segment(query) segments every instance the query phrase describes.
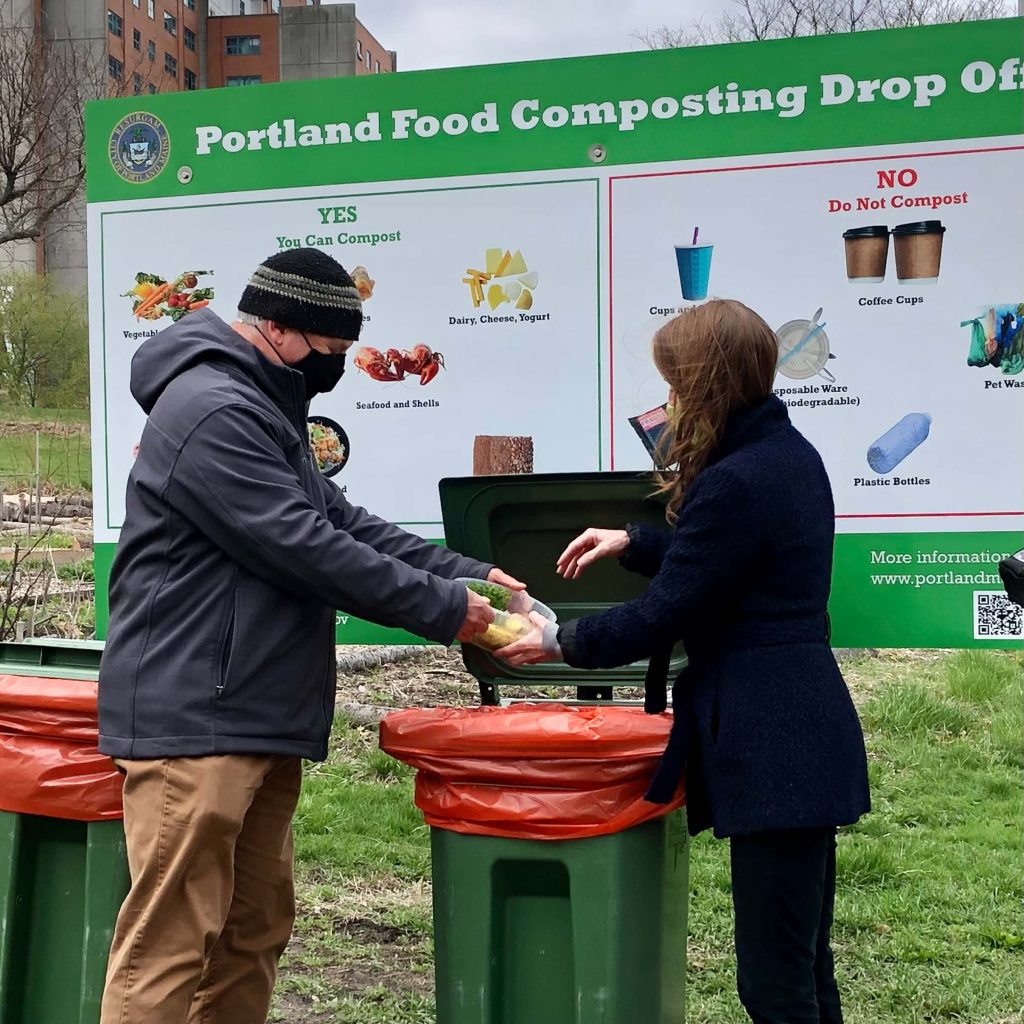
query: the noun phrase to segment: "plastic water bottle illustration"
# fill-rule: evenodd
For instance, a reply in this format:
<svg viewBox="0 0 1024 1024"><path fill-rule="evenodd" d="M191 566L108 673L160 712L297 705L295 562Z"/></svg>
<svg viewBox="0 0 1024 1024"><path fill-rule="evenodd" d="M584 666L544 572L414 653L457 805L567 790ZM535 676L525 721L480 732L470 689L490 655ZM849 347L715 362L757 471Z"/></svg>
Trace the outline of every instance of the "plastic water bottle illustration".
<svg viewBox="0 0 1024 1024"><path fill-rule="evenodd" d="M900 420L869 446L867 453L868 464L876 473L883 474L889 473L927 439L932 421L930 415L923 413L909 413Z"/></svg>

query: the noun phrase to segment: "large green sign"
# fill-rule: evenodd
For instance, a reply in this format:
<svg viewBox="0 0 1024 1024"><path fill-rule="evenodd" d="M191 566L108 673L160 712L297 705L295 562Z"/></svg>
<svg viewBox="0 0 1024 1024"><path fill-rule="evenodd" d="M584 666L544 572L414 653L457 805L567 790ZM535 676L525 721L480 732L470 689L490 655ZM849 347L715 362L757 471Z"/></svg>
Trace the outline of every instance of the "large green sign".
<svg viewBox="0 0 1024 1024"><path fill-rule="evenodd" d="M127 389L130 356L144 339L204 302L228 320L253 264L274 251L304 245L322 246L353 271L364 294L366 325L352 375L312 407L324 467L351 499L432 539L441 539L437 479L472 472L482 439L515 437L537 472L650 467L634 424L666 398L648 355L656 326L705 294L741 298L764 315L780 337L778 393L826 460L836 497L837 537L832 609L835 643L856 646L1016 646L1024 636L1021 612L1002 597L994 563L1024 542L1024 479L1016 449L1024 390L1024 263L1020 185L1024 168L1024 19L950 26L302 83L98 102L87 109L89 230L98 565L108 565L124 515L124 488L144 419ZM352 643L395 637L340 614L339 638Z"/></svg>

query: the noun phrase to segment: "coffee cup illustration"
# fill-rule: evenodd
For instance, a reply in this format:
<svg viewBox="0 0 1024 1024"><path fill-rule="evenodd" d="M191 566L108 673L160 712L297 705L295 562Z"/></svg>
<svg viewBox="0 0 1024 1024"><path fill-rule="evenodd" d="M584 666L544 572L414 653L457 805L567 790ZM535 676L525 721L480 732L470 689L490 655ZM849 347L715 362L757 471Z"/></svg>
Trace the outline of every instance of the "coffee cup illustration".
<svg viewBox="0 0 1024 1024"><path fill-rule="evenodd" d="M915 285L935 283L939 278L943 238L946 229L938 219L897 225L892 232L894 243L898 283Z"/></svg>
<svg viewBox="0 0 1024 1024"><path fill-rule="evenodd" d="M883 224L847 229L843 234L848 281L857 284L880 283L884 280L889 246L889 228Z"/></svg>

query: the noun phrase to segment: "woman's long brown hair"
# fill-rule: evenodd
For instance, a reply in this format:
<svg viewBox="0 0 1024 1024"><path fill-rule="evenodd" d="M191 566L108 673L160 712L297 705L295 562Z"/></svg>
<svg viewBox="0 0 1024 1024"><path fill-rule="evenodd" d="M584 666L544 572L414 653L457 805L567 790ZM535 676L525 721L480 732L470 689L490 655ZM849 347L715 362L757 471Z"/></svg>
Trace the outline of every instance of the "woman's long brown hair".
<svg viewBox="0 0 1024 1024"><path fill-rule="evenodd" d="M660 328L653 339L653 362L674 393L668 440L662 454L663 464L670 472L662 478L658 493L668 495L667 516L673 522L691 484L706 465L709 455L720 442L729 416L737 407L757 405L772 394L778 357L777 336L758 314L736 300L712 300L684 311Z"/></svg>

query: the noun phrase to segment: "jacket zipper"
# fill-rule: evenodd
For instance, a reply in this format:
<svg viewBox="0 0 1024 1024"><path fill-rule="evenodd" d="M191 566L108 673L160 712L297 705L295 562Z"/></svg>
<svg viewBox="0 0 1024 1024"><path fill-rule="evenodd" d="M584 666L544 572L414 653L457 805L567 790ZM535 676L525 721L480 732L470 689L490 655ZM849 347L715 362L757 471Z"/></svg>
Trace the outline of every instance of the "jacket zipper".
<svg viewBox="0 0 1024 1024"><path fill-rule="evenodd" d="M307 422L308 402L304 405L299 396L297 383L293 390L293 395L298 416L296 423L299 435L304 445L305 461L314 477L318 476L320 471L315 462L312 450L308 442L308 427ZM327 696L331 683L331 665L334 659L330 656L323 682L321 696L321 710L325 731L325 743L329 742L331 726L331 716L328 710L328 703ZM331 645L335 645L335 632L332 624Z"/></svg>
<svg viewBox="0 0 1024 1024"><path fill-rule="evenodd" d="M219 683L216 687L216 697L220 700L226 687L227 676L232 648L235 623L234 601L232 601L232 608L222 647Z"/></svg>

